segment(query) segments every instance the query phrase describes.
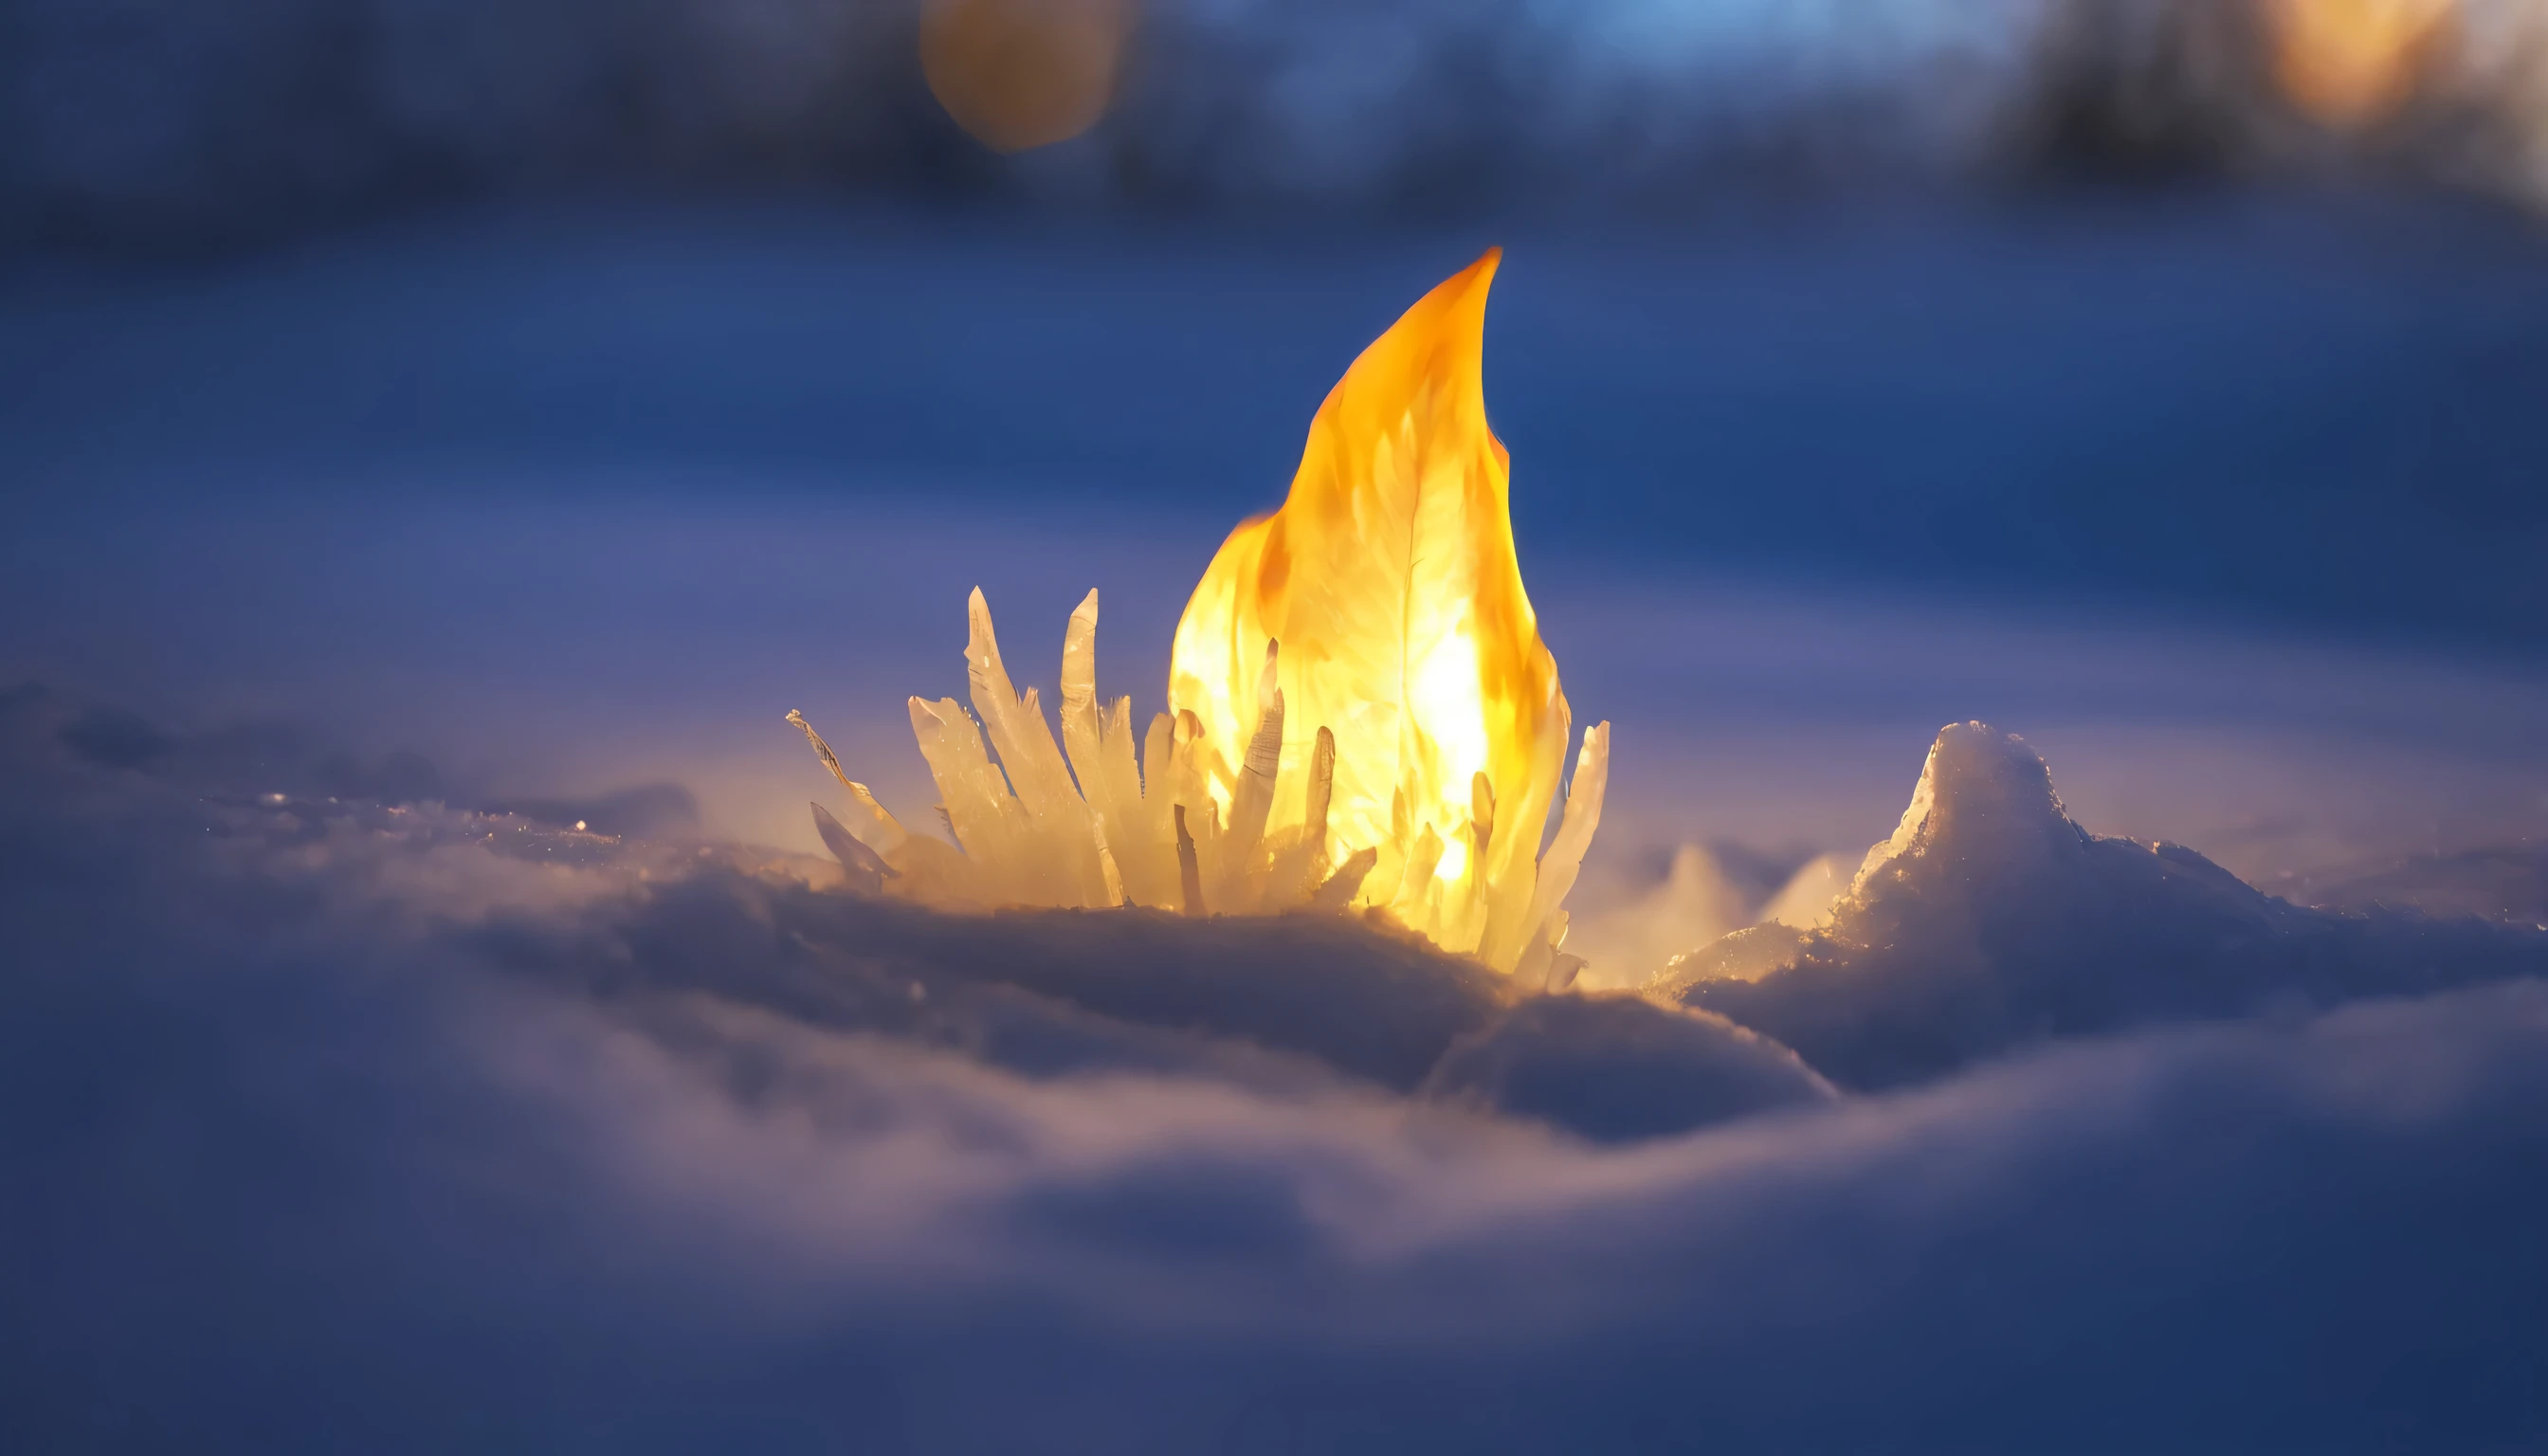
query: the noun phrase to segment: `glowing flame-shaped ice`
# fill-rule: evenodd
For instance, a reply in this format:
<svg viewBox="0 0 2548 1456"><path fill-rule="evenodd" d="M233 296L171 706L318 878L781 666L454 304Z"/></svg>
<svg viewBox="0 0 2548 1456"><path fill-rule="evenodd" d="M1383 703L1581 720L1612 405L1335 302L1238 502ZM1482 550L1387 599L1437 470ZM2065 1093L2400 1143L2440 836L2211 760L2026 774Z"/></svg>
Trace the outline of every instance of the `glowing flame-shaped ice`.
<svg viewBox="0 0 2548 1456"><path fill-rule="evenodd" d="M1315 416L1303 462L1282 509L1235 529L1197 586L1173 641L1169 711L1153 718L1137 757L1130 699L1101 702L1095 690L1096 592L1073 615L1063 644L1058 744L1034 690L1012 685L980 592L970 599L970 713L953 699L909 704L958 855L938 839L908 834L791 713L849 793L847 826L818 807L816 821L857 883L943 904L1157 905L1195 913L1361 906L1536 985L1568 979L1563 904L1599 819L1607 773L1608 724L1588 731L1556 838L1539 853L1569 745L1569 708L1520 579L1508 517L1508 457L1487 424L1480 374L1485 303L1500 254L1492 252L1424 297L1354 363Z"/></svg>
<svg viewBox="0 0 2548 1456"><path fill-rule="evenodd" d="M1359 892L1361 903L1387 905L1446 946L1504 959L1522 929L1542 828L1560 782L1569 736L1569 709L1520 577L1509 520L1507 453L1489 428L1481 381L1485 310L1500 254L1493 250L1417 303L1355 361L1316 413L1301 465L1281 509L1233 530L1198 585L1175 634L1169 699L1202 723L1209 792L1226 811L1236 795L1243 742L1255 725L1255 679L1268 642L1281 643L1277 681L1286 704L1285 768L1307 764L1315 725L1332 730L1336 765L1323 848L1331 858L1374 846L1378 864ZM1303 774L1272 803L1267 824L1274 833L1302 825L1308 816Z"/></svg>

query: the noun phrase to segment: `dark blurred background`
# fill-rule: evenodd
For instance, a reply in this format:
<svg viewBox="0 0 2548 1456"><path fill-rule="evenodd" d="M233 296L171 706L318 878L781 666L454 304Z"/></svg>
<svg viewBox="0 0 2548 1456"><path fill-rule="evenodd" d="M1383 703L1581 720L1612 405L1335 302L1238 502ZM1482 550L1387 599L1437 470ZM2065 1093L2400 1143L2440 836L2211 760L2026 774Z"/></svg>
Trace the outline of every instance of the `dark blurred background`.
<svg viewBox="0 0 2548 1456"><path fill-rule="evenodd" d="M1897 802L1929 730L1950 716L2406 741L2485 758L2450 801L2509 837L2543 806L2501 776L2536 740L2548 516L2548 2L2529 0L0 0L0 476L13 500L0 669L131 699L344 715L353 731L485 758L498 777L769 772L743 751L798 681L836 683L831 720L900 761L899 694L947 690L963 587L980 581L1040 643L1088 584L1107 590L1122 682L1148 712L1180 596L1231 521L1279 501L1317 400L1396 311L1492 242L1508 247L1488 339L1490 408L1515 458L1514 513L1535 597L1587 712L1745 725L1717 769L1751 797L1673 801L1756 835L1817 791L1849 806L1792 834L1843 843ZM1797 723L1849 723L1898 750L1858 780L1795 748ZM2264 806L2166 832L2274 838ZM2296 761L2281 738L2236 763Z"/></svg>
<svg viewBox="0 0 2548 1456"><path fill-rule="evenodd" d="M1234 216L1711 215L1735 196L2033 186L2093 176L2149 181L2367 172L2523 198L2542 187L2545 20L2535 0L13 0L0 10L0 220L13 241L193 248L454 200L619 193L1003 200L1046 207Z"/></svg>
<svg viewBox="0 0 2548 1456"><path fill-rule="evenodd" d="M2548 182L2548 9L2530 0L1722 0L1134 2L1118 0L8 0L0 20L0 235L12 253L0 429L22 483L75 460L470 450L727 461L818 474L856 467L1078 478L1117 496L1270 500L1307 407L1391 306L1484 240L1515 245L1492 360L1498 420L1531 470L1516 502L1535 541L1585 538L1667 562L2122 595L2528 648L2548 632L2538 576L2548 265L2525 206ZM479 225L394 230L464 208Z"/></svg>

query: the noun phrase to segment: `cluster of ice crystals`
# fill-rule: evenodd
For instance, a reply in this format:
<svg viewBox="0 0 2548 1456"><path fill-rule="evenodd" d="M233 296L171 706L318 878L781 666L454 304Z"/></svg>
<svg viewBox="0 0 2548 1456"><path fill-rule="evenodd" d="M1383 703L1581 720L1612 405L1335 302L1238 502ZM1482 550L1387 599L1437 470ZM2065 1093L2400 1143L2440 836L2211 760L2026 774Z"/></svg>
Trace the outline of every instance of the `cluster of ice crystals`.
<svg viewBox="0 0 2548 1456"><path fill-rule="evenodd" d="M858 887L947 908L1152 906L1192 915L1365 909L1537 985L1563 985L1581 962L1561 953L1567 920L1562 908L1598 822L1607 774L1608 724L1588 730L1558 832L1523 882L1496 891L1471 872L1440 876L1443 843L1427 828L1385 900L1369 884L1381 847L1342 844L1327 822L1336 770L1335 738L1323 724L1314 731L1303 784L1284 782L1285 699L1278 682L1279 644L1269 643L1255 693L1254 720L1226 817L1211 787L1205 727L1192 710L1155 714L1137 745L1131 698L1098 699L1094 665L1099 594L1092 590L1070 618L1062 652L1058 742L1035 687L1019 692L1008 674L979 589L969 598L968 676L971 711L954 699L908 701L913 732L938 788L945 839L908 832L864 785L852 779L801 713L788 714L848 794L844 815L813 806L817 827ZM1284 791L1299 791L1309 806L1306 823L1267 832L1269 806ZM1493 822L1493 793L1479 774L1477 822ZM1511 904L1465 904L1502 894Z"/></svg>

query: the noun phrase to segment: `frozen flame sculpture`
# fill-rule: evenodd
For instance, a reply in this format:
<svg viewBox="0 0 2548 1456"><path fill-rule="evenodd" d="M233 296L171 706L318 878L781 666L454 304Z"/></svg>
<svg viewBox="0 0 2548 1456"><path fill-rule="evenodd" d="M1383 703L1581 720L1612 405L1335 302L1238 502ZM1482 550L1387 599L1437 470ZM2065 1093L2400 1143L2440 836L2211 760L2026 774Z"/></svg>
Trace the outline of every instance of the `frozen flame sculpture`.
<svg viewBox="0 0 2548 1456"><path fill-rule="evenodd" d="M847 825L816 806L816 820L834 854L868 887L943 905L1161 906L1191 914L1364 908L1532 984L1563 984L1579 962L1563 955L1566 899L1599 819L1607 770L1609 724L1586 732L1557 835L1541 850L1568 750L1571 714L1519 576L1508 515L1508 456L1486 422L1481 372L1485 304L1501 253L1492 251L1420 300L1357 359L1315 415L1303 461L1282 509L1234 529L1197 586L1174 636L1168 704L1137 742L1130 697L1101 702L1095 688L1096 592L1074 611L1063 639L1058 744L1036 691L1012 685L981 592L970 596L967 659L973 715L953 699L908 704L954 845L904 830L797 713L789 715L849 793Z"/></svg>

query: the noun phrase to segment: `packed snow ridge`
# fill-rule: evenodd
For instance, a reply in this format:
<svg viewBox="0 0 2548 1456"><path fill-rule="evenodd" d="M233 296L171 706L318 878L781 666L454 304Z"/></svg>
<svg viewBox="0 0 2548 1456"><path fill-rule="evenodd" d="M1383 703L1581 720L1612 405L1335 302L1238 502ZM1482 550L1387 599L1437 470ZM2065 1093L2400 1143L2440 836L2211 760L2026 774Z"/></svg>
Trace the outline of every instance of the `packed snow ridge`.
<svg viewBox="0 0 2548 1456"><path fill-rule="evenodd" d="M2548 934L2377 907L2357 915L2306 909L2260 892L2189 848L2092 835L2067 816L2044 760L2019 738L1971 721L1940 732L1908 809L1892 837L1874 848L1820 929L1765 923L1674 959L1646 988L1663 1003L1713 1011L1790 1046L1839 1085L1865 1091L1921 1082L2042 1040L2101 1035L2155 1022L2298 1014L2363 997L2411 995L2503 976L2548 973Z"/></svg>

